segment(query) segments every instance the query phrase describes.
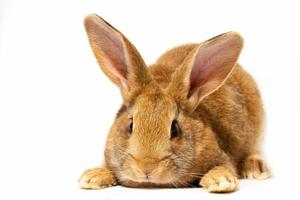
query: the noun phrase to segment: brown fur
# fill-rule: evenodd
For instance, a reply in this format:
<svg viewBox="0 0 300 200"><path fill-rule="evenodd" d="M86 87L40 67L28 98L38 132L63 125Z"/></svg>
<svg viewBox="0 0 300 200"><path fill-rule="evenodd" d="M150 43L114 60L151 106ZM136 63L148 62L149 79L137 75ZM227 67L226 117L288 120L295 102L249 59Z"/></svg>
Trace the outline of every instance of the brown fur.
<svg viewBox="0 0 300 200"><path fill-rule="evenodd" d="M168 51L159 58L156 63L147 68L141 57L133 45L116 29L109 25L102 19L94 15L89 15L85 20L86 28L92 48L101 67L110 79L120 87L124 102L108 135L105 152L105 164L100 168L95 168L84 173L79 180L80 188L97 189L118 183L130 187L181 187L188 186L196 181L207 190L211 192L230 192L238 189L238 178L265 178L269 176L269 171L260 155L259 144L262 130L263 116L263 109L259 92L255 83L251 76L236 63L243 43L241 37L236 33L226 33L199 44L193 44L180 46ZM177 137L170 140L170 127L173 120L177 121L181 134ZM128 134L128 128L133 121L133 132ZM216 58L210 58L212 54L216 54ZM193 74L200 70L200 75ZM208 56L208 62L204 62ZM117 66L120 62L123 66Z"/></svg>

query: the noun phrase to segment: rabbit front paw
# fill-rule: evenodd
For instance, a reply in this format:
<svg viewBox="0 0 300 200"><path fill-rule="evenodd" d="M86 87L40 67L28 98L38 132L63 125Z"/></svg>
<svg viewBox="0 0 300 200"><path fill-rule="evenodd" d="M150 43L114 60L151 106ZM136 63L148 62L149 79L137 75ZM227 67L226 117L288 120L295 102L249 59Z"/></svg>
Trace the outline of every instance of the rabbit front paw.
<svg viewBox="0 0 300 200"><path fill-rule="evenodd" d="M108 187L110 187L117 184L117 183L116 179L111 171L107 169L103 168L93 168L95 169L90 169L85 171L79 179L78 184L79 182L79 187L83 189L100 189Z"/></svg>
<svg viewBox="0 0 300 200"><path fill-rule="evenodd" d="M229 170L224 167L215 167L205 174L200 181L200 186L201 186L206 190L209 192L218 193L223 193L232 192L238 189L239 185L239 182L237 177Z"/></svg>

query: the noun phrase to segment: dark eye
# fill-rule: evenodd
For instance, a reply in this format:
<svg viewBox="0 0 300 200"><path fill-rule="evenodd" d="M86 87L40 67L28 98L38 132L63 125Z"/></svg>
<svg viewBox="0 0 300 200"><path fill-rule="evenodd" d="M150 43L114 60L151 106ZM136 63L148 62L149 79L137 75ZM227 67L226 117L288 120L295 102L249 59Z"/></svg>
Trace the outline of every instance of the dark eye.
<svg viewBox="0 0 300 200"><path fill-rule="evenodd" d="M128 132L131 133L132 133L133 127L133 121L131 119L131 122L128 128Z"/></svg>
<svg viewBox="0 0 300 200"><path fill-rule="evenodd" d="M173 120L171 127L170 133L171 135L171 139L172 139L179 136L180 132L177 121L175 120Z"/></svg>

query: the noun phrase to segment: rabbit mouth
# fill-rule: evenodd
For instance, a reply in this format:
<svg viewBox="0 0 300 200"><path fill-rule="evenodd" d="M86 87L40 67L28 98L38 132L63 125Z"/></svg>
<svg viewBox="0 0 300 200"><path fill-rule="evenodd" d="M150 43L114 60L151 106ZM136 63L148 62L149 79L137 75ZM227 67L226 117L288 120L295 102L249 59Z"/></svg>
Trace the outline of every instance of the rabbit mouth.
<svg viewBox="0 0 300 200"><path fill-rule="evenodd" d="M160 172L159 170L155 170L151 173L147 174L139 172L141 171L130 170L130 172L126 171L129 173L122 173L120 179L124 181L128 181L143 184L155 184L160 185L165 184L169 184L173 183L176 179L170 171L168 171Z"/></svg>

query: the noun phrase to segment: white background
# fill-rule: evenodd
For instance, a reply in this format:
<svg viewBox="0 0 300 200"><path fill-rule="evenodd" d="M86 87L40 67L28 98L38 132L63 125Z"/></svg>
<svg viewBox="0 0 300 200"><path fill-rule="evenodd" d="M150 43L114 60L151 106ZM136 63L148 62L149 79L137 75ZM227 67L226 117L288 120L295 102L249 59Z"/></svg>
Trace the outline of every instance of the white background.
<svg viewBox="0 0 300 200"><path fill-rule="evenodd" d="M199 199L203 198L218 199L268 199L279 197L299 197L299 173L300 133L299 124L300 98L299 94L300 80L300 51L299 6L296 1L188 1L120 1L108 0L102 1L56 0L42 1L0 0L0 199L122 199L126 196L131 199ZM266 134L264 145L264 153L274 174L274 178L264 181L242 181L240 191L226 195L210 194L199 188L187 189L133 189L118 187L95 191L80 190L77 186L77 179L83 170L99 165L102 159L105 139L121 101L118 89L104 75L97 65L89 46L83 27L83 17L89 13L97 13L124 33L137 46L147 63L154 62L157 57L166 50L177 45L190 42L200 42L218 34L232 30L240 32L244 36L245 46L239 61L255 78L261 90L267 114Z"/></svg>

